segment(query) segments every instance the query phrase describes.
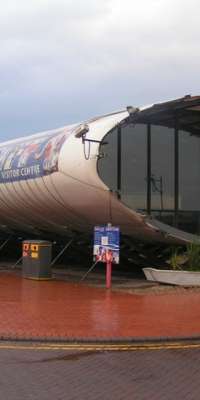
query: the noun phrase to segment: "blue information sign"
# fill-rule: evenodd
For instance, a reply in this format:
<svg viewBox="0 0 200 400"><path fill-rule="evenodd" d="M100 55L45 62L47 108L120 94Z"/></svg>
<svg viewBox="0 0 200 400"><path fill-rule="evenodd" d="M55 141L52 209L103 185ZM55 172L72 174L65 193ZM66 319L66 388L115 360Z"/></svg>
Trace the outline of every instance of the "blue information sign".
<svg viewBox="0 0 200 400"><path fill-rule="evenodd" d="M108 225L106 226L95 226L94 231L94 245L93 254L96 261L105 262L105 263L110 262L114 263L119 264L119 259L120 237L120 232L119 227L117 227Z"/></svg>

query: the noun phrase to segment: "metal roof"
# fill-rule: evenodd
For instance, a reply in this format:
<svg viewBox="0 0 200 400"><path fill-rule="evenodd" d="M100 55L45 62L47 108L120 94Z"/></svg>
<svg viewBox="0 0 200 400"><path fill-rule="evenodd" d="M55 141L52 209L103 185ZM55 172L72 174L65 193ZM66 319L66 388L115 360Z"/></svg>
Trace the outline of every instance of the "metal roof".
<svg viewBox="0 0 200 400"><path fill-rule="evenodd" d="M185 97L170 101L156 104L142 110L137 109L136 111L130 112L130 115L126 121L126 122L151 124L165 126L171 128L177 126L181 130L189 131L191 134L200 135L200 96L193 96L187 95Z"/></svg>

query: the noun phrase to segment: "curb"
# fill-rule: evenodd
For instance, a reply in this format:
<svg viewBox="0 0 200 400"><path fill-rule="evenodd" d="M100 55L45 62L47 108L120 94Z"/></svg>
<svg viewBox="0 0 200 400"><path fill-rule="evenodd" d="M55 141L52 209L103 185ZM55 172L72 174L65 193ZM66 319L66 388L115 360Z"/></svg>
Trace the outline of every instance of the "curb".
<svg viewBox="0 0 200 400"><path fill-rule="evenodd" d="M71 338L57 337L22 337L8 336L0 335L0 342L21 342L44 343L50 343L73 344L106 344L104 345L113 344L136 344L134 345L149 344L171 343L178 342L200 342L200 334L196 335L186 336L175 336L177 337L172 336L152 337L143 337L139 338L135 337L113 338L85 338L75 337Z"/></svg>

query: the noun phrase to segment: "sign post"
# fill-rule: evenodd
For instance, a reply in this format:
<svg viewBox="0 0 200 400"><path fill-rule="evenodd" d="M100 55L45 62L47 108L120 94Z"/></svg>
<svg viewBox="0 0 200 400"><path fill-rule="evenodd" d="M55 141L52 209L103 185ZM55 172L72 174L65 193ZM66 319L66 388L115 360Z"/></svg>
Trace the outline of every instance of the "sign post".
<svg viewBox="0 0 200 400"><path fill-rule="evenodd" d="M108 261L107 260L106 267L106 288L109 289L111 288L112 274L112 262Z"/></svg>
<svg viewBox="0 0 200 400"><path fill-rule="evenodd" d="M95 261L106 263L106 288L109 289L111 288L112 274L112 264L119 264L119 242L120 234L119 227L115 227L109 224L105 226L96 226L94 229L94 248L93 253Z"/></svg>

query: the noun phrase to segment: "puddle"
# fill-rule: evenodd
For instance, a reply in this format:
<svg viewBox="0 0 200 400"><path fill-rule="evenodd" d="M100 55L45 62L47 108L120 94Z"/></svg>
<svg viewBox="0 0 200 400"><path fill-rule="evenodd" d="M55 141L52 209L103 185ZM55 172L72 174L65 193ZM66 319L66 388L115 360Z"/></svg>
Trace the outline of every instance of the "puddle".
<svg viewBox="0 0 200 400"><path fill-rule="evenodd" d="M29 360L21 362L23 363L46 363L58 361L78 361L83 358L91 356L100 353L100 351L96 351L90 350L92 351L84 351L76 352L68 354L58 356L54 357L50 357L37 360Z"/></svg>
<svg viewBox="0 0 200 400"><path fill-rule="evenodd" d="M83 351L81 352L73 353L65 355L57 356L58 357L45 358L39 361L41 362L45 362L62 361L77 361L85 357L88 357L96 354L100 352L96 351L89 351L85 352Z"/></svg>

